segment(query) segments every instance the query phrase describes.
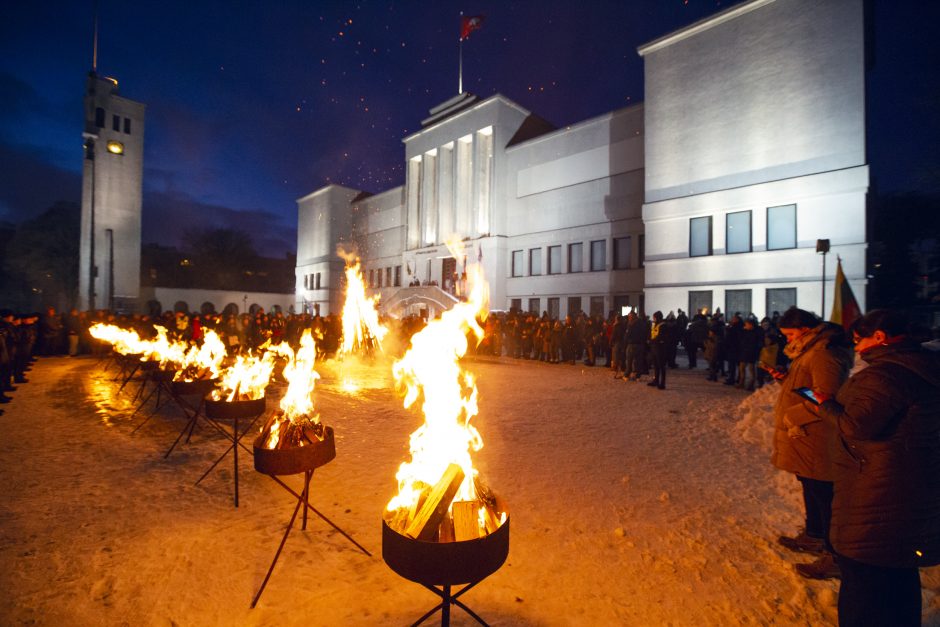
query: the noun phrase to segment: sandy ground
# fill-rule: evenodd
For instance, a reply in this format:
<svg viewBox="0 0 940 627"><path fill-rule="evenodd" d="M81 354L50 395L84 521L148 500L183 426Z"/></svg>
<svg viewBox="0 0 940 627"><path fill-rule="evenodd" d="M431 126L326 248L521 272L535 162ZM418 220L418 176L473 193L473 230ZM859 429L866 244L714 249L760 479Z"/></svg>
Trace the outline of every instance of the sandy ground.
<svg viewBox="0 0 940 627"><path fill-rule="evenodd" d="M0 462L0 623L7 625L406 625L435 605L434 594L392 572L381 559L381 514L395 488L394 473L407 456L408 436L422 419L402 405L391 384L388 365L321 364L316 403L325 423L335 427L337 458L314 473L311 503L373 553L369 558L315 516L303 532L295 527L258 607L249 610L293 510L293 497L254 469L247 454L240 459L240 507L233 507L231 457L198 486L193 483L225 448L225 440L207 428L198 429L190 443L163 457L185 420L169 405L133 434L146 412L132 417L134 382L119 394L115 374L90 357L40 359L1 417ZM614 380L606 369L479 358L465 363L479 378L481 414L474 420L486 444L474 459L487 480L512 508L510 554L506 564L462 599L492 625L823 625L836 623L837 582L808 582L796 576L792 565L803 558L777 547L775 537L800 526L800 501L796 481L769 466L770 407L776 390L768 387L752 395L705 380L702 371L672 370L666 391ZM925 574L926 624L936 624L936 576ZM362 387L354 395L343 391L343 380L356 380ZM457 609L454 625L476 624ZM286 479L299 490L299 476Z"/></svg>

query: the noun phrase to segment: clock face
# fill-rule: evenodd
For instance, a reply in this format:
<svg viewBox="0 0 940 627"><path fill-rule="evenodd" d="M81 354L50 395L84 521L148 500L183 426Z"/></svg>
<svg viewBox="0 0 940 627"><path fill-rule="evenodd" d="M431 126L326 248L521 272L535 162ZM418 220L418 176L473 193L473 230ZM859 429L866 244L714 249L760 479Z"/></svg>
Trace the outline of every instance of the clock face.
<svg viewBox="0 0 940 627"><path fill-rule="evenodd" d="M124 144L121 142L112 140L107 142L107 148L108 152L118 155L122 155L124 152Z"/></svg>

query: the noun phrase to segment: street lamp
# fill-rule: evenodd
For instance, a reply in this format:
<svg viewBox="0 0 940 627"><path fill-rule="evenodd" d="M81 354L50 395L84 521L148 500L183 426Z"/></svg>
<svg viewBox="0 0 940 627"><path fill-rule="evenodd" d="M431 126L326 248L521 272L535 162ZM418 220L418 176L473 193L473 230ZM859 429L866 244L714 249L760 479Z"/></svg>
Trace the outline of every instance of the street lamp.
<svg viewBox="0 0 940 627"><path fill-rule="evenodd" d="M825 289L826 267L826 255L830 250L830 239L817 239L816 246L816 252L822 254L822 278L821 289L822 294L821 317L825 321Z"/></svg>

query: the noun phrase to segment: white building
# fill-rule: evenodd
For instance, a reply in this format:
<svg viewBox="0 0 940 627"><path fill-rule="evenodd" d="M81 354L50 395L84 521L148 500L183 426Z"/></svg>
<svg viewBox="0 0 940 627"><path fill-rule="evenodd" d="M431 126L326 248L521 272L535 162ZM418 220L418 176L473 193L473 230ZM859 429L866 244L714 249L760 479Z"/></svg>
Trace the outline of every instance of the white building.
<svg viewBox="0 0 940 627"><path fill-rule="evenodd" d="M702 308L769 314L795 305L820 313L823 258L816 254L817 239L829 239L864 312L865 305L866 201L869 179L865 150L863 9L861 0L752 0L639 48L645 64L646 198L643 215L648 245L645 284L648 309ZM826 307L831 307L836 257L829 255Z"/></svg>
<svg viewBox="0 0 940 627"><path fill-rule="evenodd" d="M752 0L639 48L646 70L646 102L558 130L502 95L480 100L466 92L432 109L421 130L405 138L406 184L374 196L332 184L298 200L297 308L337 313L343 298L341 247L359 252L368 284L389 313L436 312L453 304L453 281L467 261L483 261L493 309L515 308L562 317L580 310L598 315L626 305L652 310L715 308L763 315L795 304L819 312L821 260L815 253L816 239L829 239L864 308L865 204L869 176L864 153L863 29L861 0ZM455 255L443 244L452 234L462 240ZM829 258L829 304L835 260Z"/></svg>
<svg viewBox="0 0 940 627"><path fill-rule="evenodd" d="M100 308L135 310L138 304L140 281L143 142L145 105L119 96L117 80L89 72L84 99L84 147L80 254L79 263L79 306L82 310Z"/></svg>

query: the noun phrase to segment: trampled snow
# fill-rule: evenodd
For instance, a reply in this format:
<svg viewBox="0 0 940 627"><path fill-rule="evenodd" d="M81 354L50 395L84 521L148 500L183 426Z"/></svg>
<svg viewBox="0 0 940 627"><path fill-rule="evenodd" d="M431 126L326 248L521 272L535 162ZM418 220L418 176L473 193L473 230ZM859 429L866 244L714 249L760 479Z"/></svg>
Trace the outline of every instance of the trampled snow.
<svg viewBox="0 0 940 627"><path fill-rule="evenodd" d="M254 471L248 454L240 459L240 507L233 507L231 456L198 486L192 484L227 447L224 438L205 426L164 461L163 457L185 420L169 405L132 434L152 406L132 418L135 382L119 394L114 367L107 371L93 358L39 360L0 418L0 494L0 621L4 624L90 625L408 625L436 604L434 594L392 572L381 559L382 509L396 490L394 474L408 453L408 436L422 421L415 411L404 409L392 383L389 364L320 363L316 405L323 421L335 428L337 459L314 472L311 503L373 553L367 556L314 515L303 532L295 525L258 607L249 608L280 541L296 500L269 478ZM464 363L478 378L481 414L474 420L486 445L473 459L487 481L511 509L510 555L504 566L461 599L492 625L835 625L838 582L807 581L795 574L793 563L808 560L775 544L778 534L795 532L801 523L801 499L797 480L769 465L774 385L751 394L705 380L704 371L670 370L666 391L616 379L604 368L479 358ZM924 570L925 624L938 624L940 576ZM456 608L453 625L476 624ZM344 380L362 386L353 394L344 391ZM299 490L299 475L285 480Z"/></svg>

